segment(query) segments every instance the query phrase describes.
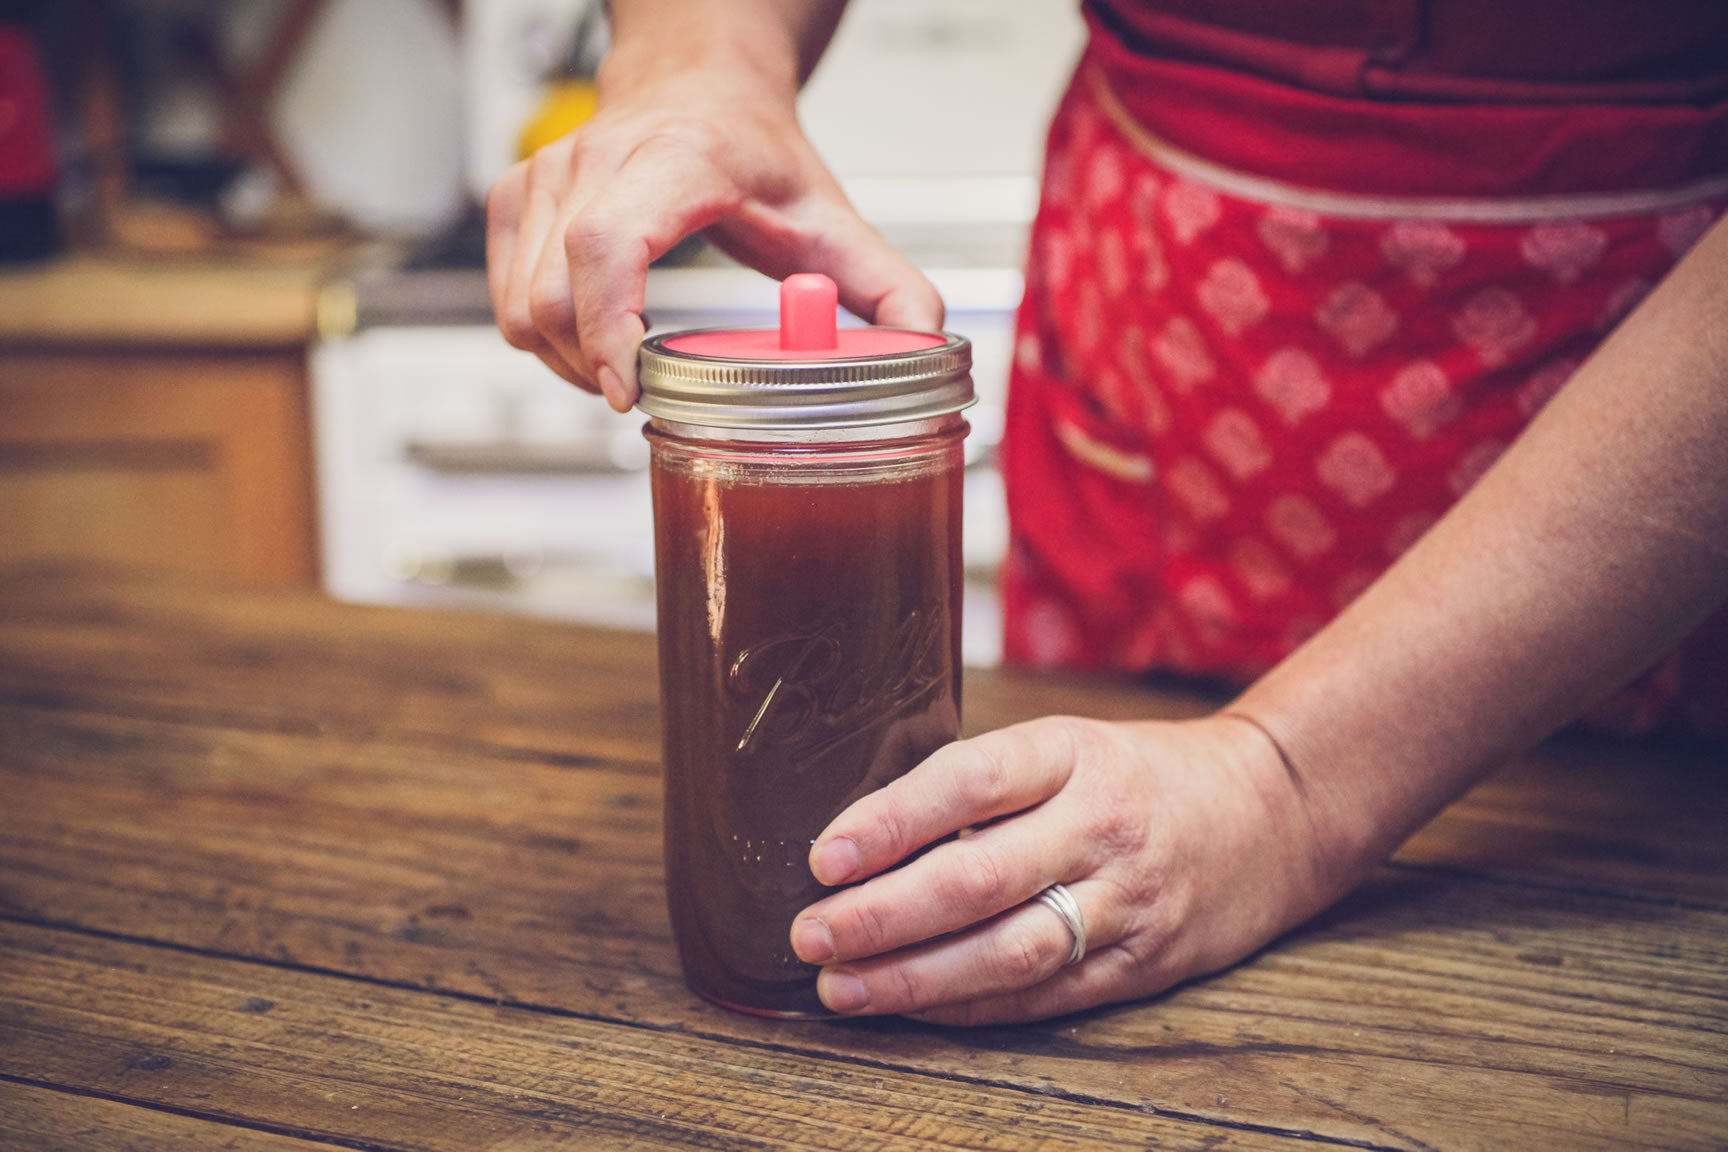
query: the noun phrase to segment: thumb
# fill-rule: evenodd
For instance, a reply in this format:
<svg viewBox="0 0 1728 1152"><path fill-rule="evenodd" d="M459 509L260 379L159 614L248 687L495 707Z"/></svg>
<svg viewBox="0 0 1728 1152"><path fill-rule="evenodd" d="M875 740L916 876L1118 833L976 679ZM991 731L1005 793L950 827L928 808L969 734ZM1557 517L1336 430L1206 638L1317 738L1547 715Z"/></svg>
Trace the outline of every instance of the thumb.
<svg viewBox="0 0 1728 1152"><path fill-rule="evenodd" d="M939 332L945 320L945 305L938 291L921 271L893 247L873 227L848 209L844 223L837 229L832 247L825 249L813 270L828 274L839 288L840 300L847 309L872 324Z"/></svg>
<svg viewBox="0 0 1728 1152"><path fill-rule="evenodd" d="M799 272L824 273L837 284L840 305L868 323L930 331L941 331L945 314L944 302L932 283L913 264L891 246L879 232L858 215L835 188L832 196L810 196L788 215L804 218L793 231L799 238L767 255L750 221L725 220L708 229L709 238L736 259L779 280Z"/></svg>

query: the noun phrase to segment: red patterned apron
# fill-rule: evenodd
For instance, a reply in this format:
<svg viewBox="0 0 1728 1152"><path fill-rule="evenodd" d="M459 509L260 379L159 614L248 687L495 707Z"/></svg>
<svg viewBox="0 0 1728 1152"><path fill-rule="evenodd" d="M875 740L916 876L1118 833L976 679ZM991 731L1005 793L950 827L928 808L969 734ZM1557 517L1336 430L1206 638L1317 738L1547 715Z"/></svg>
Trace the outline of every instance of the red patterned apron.
<svg viewBox="0 0 1728 1152"><path fill-rule="evenodd" d="M1277 662L1360 592L1473 484L1607 333L1728 206L1728 167L1688 172L1661 189L1609 183L1581 189L1567 165L1524 165L1506 196L1481 195L1483 164L1447 166L1444 152L1475 134L1496 151L1535 149L1573 156L1644 125L1639 146L1693 129L1720 140L1728 111L1568 107L1521 120L1517 109L1459 106L1440 109L1436 144L1412 135L1412 107L1328 98L1206 66L1125 57L1095 30L1094 43L1055 119L1015 353L1003 454L1012 532L1003 578L1006 659L1020 664L1172 672L1245 682ZM1620 729L1672 724L1728 732L1728 612L1595 717ZM1195 119L1231 129L1218 154L1265 159L1253 171L1219 164L1197 145ZM1293 184L1309 130L1326 132L1320 184ZM1128 109L1118 94L1127 82L1160 98ZM1350 191L1349 165L1358 165L1370 193ZM1340 134L1354 134L1356 159L1340 149ZM1447 184L1454 169L1469 172L1465 189ZM1401 128L1376 136L1381 113ZM1238 131L1260 125L1252 145Z"/></svg>

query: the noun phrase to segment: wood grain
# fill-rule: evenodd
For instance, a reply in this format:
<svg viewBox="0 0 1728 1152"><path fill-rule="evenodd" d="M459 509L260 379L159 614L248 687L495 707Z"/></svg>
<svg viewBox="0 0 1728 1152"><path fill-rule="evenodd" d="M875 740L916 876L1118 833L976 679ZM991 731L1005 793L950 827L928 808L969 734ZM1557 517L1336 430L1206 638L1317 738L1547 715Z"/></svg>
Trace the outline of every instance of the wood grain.
<svg viewBox="0 0 1728 1152"><path fill-rule="evenodd" d="M1719 751L1565 740L1514 766L1455 806L1341 907L1237 969L1150 1001L1041 1025L958 1033L903 1022L788 1024L741 1017L701 1004L681 987L660 892L656 728L650 639L530 621L336 606L310 598L234 593L199 599L163 586L69 580L58 574L0 582L0 787L12 802L0 838L0 908L30 980L127 981L140 972L162 981L99 1019L74 1020L68 991L46 1035L73 1034L93 1053L118 1035L166 1036L190 984L302 979L295 997L391 999L392 1010L461 1027L424 1023L424 1045L466 1048L476 1010L662 1037L826 1069L833 1065L932 1083L1131 1116L1172 1117L1222 1141L1250 1132L1380 1148L1719 1148L1728 1143L1728 785ZM1190 714L1210 701L1123 684L994 673L969 677L966 702L973 727L1059 710L1111 716ZM382 1026L371 1017L343 1017L344 1044L378 1045ZM713 1129L783 1147L796 1135L758 1133L731 1117ZM100 1093L99 1062L55 1074ZM204 1023L203 1061L237 1040ZM770 1092L747 1106L778 1115L790 1107ZM153 1103L184 1106L196 1089L182 1085ZM365 1084L389 1100L399 1081Z"/></svg>
<svg viewBox="0 0 1728 1152"><path fill-rule="evenodd" d="M441 747L478 745L513 756L585 762L597 759L658 774L659 736L652 636L571 627L538 620L454 612L428 618L415 611L330 604L320 599L230 591L211 601L170 584L117 580L80 582L54 569L16 575L0 587L0 688L46 704L225 726L346 732ZM1485 782L1405 845L1399 860L1533 882L1728 905L1728 749L1572 738L1545 745ZM1068 712L1110 719L1199 715L1222 700L1196 691L1153 690L1126 680L968 669L965 728L974 733L1042 714Z"/></svg>
<svg viewBox="0 0 1728 1152"><path fill-rule="evenodd" d="M789 1025L743 1019L696 1002L682 988L661 903L655 780L638 772L504 761L311 734L220 733L157 721L0 712L0 737L17 750L0 784L18 805L0 857L0 906L10 915L414 987L828 1055L864 1057L944 1075L962 1060L967 1075L1031 1091L1065 1090L1118 1103L1397 1147L1421 1147L1468 1130L1487 1137L1513 1123L1550 1128L1559 1147L1579 1139L1565 1121L1591 1093L1637 1108L1653 1145L1706 1147L1728 1097L1722 972L1728 968L1728 913L1392 869L1335 913L1248 965L1145 1006L1096 1014L1077 1023L958 1037L930 1029ZM1599 1146L1625 1145L1628 1133L1613 1129Z"/></svg>
<svg viewBox="0 0 1728 1152"><path fill-rule="evenodd" d="M47 1088L0 1078L0 1147L41 1152L88 1152L92 1149L115 1148L133 1152L183 1152L190 1147L215 1152L326 1152L332 1144L227 1124L215 1125L207 1119L89 1095L59 1087Z"/></svg>
<svg viewBox="0 0 1728 1152"><path fill-rule="evenodd" d="M1195 1123L1131 1108L1090 1106L1053 1095L909 1073L864 1061L812 1058L766 1045L741 1046L672 1030L652 1030L423 994L284 969L18 926L0 924L0 970L11 992L0 1004L0 1068L115 1100L195 1110L208 1120L372 1149L581 1148L799 1148L838 1151L897 1148L1059 1149L1099 1148L1290 1149L1312 1145L1299 1137Z"/></svg>

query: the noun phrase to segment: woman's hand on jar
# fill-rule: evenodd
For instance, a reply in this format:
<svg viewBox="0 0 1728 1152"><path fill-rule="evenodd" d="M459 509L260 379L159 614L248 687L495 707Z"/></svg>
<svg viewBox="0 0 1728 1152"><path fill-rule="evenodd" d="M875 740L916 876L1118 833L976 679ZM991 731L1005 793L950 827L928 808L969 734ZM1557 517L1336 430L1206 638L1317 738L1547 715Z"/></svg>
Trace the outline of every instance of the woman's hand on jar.
<svg viewBox="0 0 1728 1152"><path fill-rule="evenodd" d="M1183 980L1228 966L1331 903L1358 876L1360 866L1326 847L1301 786L1263 730L1239 717L1226 714L1195 721L1116 723L1050 717L947 745L908 774L847 808L811 846L811 868L824 884L854 884L801 912L792 927L793 948L804 961L823 965L818 991L829 1008L845 1014L908 1014L940 1023L979 1024L1035 1019L1153 994ZM1073 937L1063 919L1036 897L1057 882L1068 888L1084 918L1085 956L1069 966ZM932 843L937 845L899 869L893 866Z"/></svg>
<svg viewBox="0 0 1728 1152"><path fill-rule="evenodd" d="M488 275L495 317L509 343L535 353L558 374L626 411L636 399L636 351L645 330L642 316L648 265L697 230L740 261L779 279L798 271L824 272L837 283L842 305L873 323L939 329L944 315L939 295L924 277L858 216L797 125L793 85L760 79L741 67L662 69L644 77L602 73L601 108L591 121L512 168L492 189L488 202Z"/></svg>

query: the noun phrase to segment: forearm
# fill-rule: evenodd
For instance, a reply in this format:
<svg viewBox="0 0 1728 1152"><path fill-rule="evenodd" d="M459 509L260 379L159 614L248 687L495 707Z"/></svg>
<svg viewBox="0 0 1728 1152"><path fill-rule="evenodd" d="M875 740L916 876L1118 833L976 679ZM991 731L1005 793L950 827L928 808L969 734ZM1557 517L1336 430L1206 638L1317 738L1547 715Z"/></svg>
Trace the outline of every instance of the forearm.
<svg viewBox="0 0 1728 1152"><path fill-rule="evenodd" d="M846 0L612 0L613 47L601 69L600 80L603 98L607 88L633 84L662 72L713 67L744 70L790 99L817 64L843 12Z"/></svg>
<svg viewBox="0 0 1728 1152"><path fill-rule="evenodd" d="M1379 858L1494 765L1576 716L1662 655L1728 595L1728 223L1718 225L1587 363L1460 504L1345 613L1245 693L1232 709L1257 720L1282 747L1328 839L1331 858L1359 863Z"/></svg>

